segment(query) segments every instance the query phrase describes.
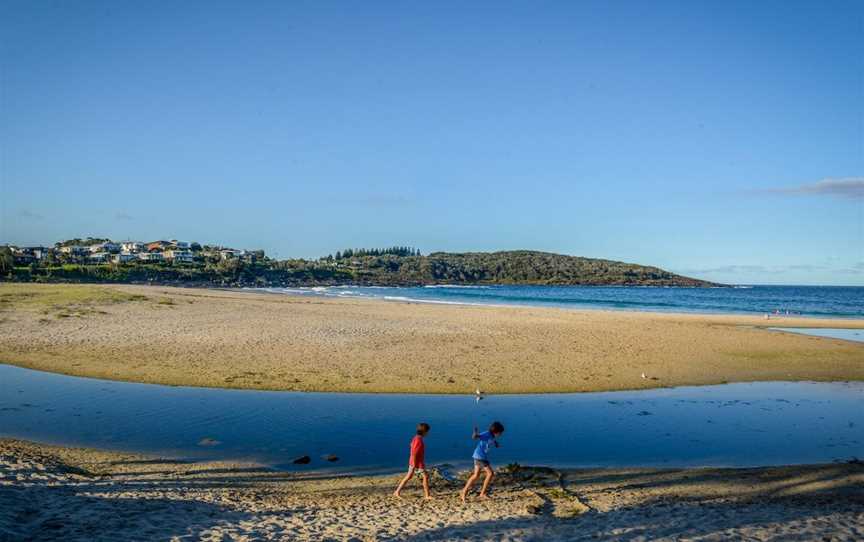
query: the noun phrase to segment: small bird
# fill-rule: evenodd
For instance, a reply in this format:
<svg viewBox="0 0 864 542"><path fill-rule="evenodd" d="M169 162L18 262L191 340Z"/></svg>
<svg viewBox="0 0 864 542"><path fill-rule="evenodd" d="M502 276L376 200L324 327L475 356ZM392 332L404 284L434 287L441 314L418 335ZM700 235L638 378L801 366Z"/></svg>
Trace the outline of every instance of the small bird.
<svg viewBox="0 0 864 542"><path fill-rule="evenodd" d="M647 377L645 373L643 373L645 372L641 373L641 378L643 379L647 379Z"/></svg>
<svg viewBox="0 0 864 542"><path fill-rule="evenodd" d="M475 391L475 395L480 396L482 395L482 393L480 389L478 387Z"/></svg>

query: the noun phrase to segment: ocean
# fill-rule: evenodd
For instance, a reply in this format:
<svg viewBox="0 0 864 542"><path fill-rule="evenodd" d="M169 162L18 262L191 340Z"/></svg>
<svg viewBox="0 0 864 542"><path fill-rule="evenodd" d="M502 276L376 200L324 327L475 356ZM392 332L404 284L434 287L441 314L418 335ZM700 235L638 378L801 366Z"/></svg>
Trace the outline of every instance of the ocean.
<svg viewBox="0 0 864 542"><path fill-rule="evenodd" d="M777 313L787 315L832 318L864 318L864 286L739 286L727 288L706 288L608 287L496 285L484 286L437 285L413 287L338 286L327 287L267 288L260 289L266 292L334 297L347 297L448 304L506 305L590 309L709 313L754 314Z"/></svg>

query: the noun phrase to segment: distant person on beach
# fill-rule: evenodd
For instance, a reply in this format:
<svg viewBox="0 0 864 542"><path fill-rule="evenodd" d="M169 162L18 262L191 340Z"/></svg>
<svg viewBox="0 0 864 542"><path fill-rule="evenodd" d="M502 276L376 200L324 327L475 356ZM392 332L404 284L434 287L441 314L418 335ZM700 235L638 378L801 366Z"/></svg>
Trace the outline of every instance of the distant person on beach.
<svg viewBox="0 0 864 542"><path fill-rule="evenodd" d="M480 476L481 468L485 475L479 496L482 499L488 498L488 490L494 476L494 472L488 458L488 454L490 446L499 447L498 438L504 433L504 427L500 422L496 421L490 425L488 430L481 433L478 432L478 428L474 427L471 439L479 441L472 456L474 461L474 468L473 472L466 482L466 483L460 495L463 504L466 500L467 494Z"/></svg>
<svg viewBox="0 0 864 542"><path fill-rule="evenodd" d="M420 422L417 426L416 434L412 440L410 446L409 466L406 474L400 482L394 492L394 497L401 498L401 490L415 474L419 474L421 478L424 492L424 499L431 499L429 484L429 478L425 463L425 444L423 438L427 435L430 430L430 424Z"/></svg>

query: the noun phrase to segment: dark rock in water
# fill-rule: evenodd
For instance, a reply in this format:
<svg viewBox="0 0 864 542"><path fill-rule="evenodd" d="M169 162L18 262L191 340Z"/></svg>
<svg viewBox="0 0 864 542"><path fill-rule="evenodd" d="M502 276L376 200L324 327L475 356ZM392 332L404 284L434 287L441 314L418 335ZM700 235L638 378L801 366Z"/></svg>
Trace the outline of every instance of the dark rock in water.
<svg viewBox="0 0 864 542"><path fill-rule="evenodd" d="M641 416L645 416L652 415L652 413L647 411L643 411L645 410L641 411L636 415Z"/></svg>
<svg viewBox="0 0 864 542"><path fill-rule="evenodd" d="M543 509L542 505L538 504L531 504L526 507L526 512L533 515L538 515L542 513L542 509Z"/></svg>
<svg viewBox="0 0 864 542"><path fill-rule="evenodd" d="M442 464L431 468L433 473L439 476L444 480L449 483L456 483L458 480L456 476L451 472L453 466L449 464Z"/></svg>
<svg viewBox="0 0 864 542"><path fill-rule="evenodd" d="M335 462L339 460L338 456L331 454L326 455L322 456L323 459L329 462Z"/></svg>
<svg viewBox="0 0 864 542"><path fill-rule="evenodd" d="M66 526L64 524L60 519L52 518L45 521L41 524L41 529L57 530L62 529Z"/></svg>
<svg viewBox="0 0 864 542"><path fill-rule="evenodd" d="M311 458L307 455L306 455L295 458L292 462L294 464L308 464L311 462Z"/></svg>

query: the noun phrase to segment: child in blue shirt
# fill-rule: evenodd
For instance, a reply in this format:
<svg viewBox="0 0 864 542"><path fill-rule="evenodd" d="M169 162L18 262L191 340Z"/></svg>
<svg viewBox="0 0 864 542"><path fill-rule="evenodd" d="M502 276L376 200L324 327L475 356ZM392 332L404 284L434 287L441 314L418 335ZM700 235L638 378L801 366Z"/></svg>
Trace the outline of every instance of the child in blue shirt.
<svg viewBox="0 0 864 542"><path fill-rule="evenodd" d="M473 428L472 439L479 441L472 456L474 461L474 468L473 472L467 481L460 495L462 502L466 501L467 494L479 477L481 468L485 475L479 496L482 499L488 498L488 489L494 476L494 472L491 466L488 458L488 454L490 446L498 447L500 446L497 440L504 432L504 427L500 422L496 421L490 425L489 430L479 433L477 427Z"/></svg>

